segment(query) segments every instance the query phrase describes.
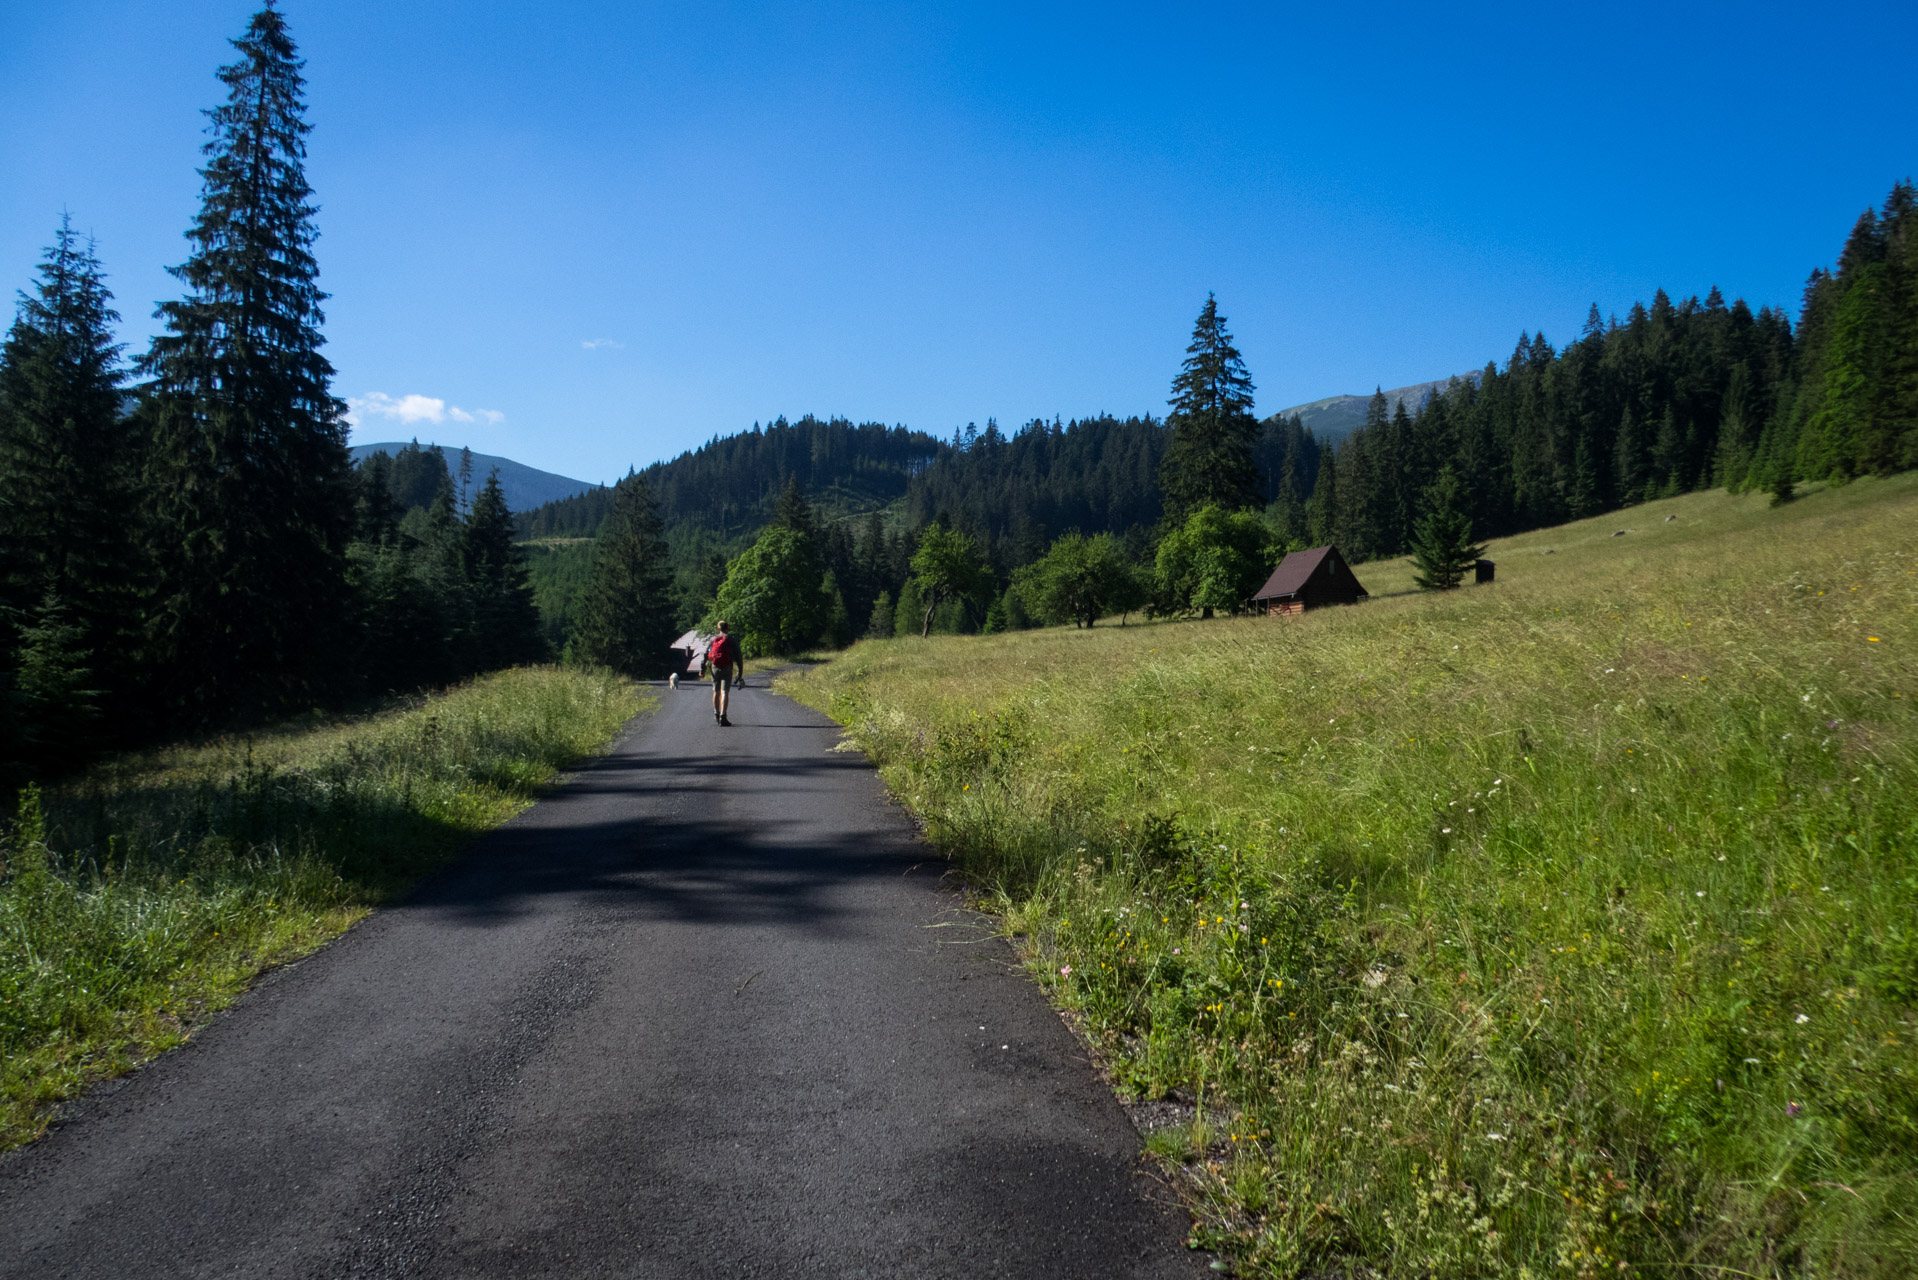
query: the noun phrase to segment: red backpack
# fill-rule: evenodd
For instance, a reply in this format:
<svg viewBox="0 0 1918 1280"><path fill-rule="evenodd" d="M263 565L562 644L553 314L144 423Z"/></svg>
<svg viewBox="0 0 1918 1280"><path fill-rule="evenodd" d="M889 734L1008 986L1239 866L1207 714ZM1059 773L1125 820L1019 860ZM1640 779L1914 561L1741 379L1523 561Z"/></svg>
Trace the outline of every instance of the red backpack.
<svg viewBox="0 0 1918 1280"><path fill-rule="evenodd" d="M716 671L730 671L736 659L736 643L729 634L720 633L711 640L707 654L707 660L710 667Z"/></svg>

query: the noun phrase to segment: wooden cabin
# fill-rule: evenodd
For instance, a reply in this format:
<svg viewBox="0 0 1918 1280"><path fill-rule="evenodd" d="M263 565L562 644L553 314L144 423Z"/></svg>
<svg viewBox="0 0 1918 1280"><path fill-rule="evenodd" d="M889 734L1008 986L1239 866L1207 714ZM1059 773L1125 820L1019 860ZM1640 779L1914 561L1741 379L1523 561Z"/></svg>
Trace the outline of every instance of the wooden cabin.
<svg viewBox="0 0 1918 1280"><path fill-rule="evenodd" d="M1335 546L1326 546L1287 554L1253 600L1255 610L1269 616L1299 614L1307 609L1337 604L1353 604L1369 596Z"/></svg>
<svg viewBox="0 0 1918 1280"><path fill-rule="evenodd" d="M672 669L685 677L698 678L701 674L704 656L710 644L711 636L696 630L689 630L673 642L671 647Z"/></svg>

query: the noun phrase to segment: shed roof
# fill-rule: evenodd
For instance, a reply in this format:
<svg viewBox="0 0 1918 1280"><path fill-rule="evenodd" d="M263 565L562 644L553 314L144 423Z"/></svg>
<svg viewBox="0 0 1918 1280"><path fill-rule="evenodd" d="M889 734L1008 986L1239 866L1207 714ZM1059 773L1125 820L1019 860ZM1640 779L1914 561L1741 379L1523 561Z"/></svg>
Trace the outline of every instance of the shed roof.
<svg viewBox="0 0 1918 1280"><path fill-rule="evenodd" d="M1263 588L1252 597L1255 601L1287 598L1297 595L1321 569L1328 569L1333 577L1341 567L1359 596L1370 596L1352 573L1334 546L1327 546L1289 553L1279 564Z"/></svg>
<svg viewBox="0 0 1918 1280"><path fill-rule="evenodd" d="M684 649L699 650L703 648L708 638L706 634L695 629L688 631L674 641L670 647L676 649Z"/></svg>
<svg viewBox="0 0 1918 1280"><path fill-rule="evenodd" d="M1257 600L1288 596L1298 593L1333 549L1329 546L1288 553L1276 568L1264 586L1252 597Z"/></svg>

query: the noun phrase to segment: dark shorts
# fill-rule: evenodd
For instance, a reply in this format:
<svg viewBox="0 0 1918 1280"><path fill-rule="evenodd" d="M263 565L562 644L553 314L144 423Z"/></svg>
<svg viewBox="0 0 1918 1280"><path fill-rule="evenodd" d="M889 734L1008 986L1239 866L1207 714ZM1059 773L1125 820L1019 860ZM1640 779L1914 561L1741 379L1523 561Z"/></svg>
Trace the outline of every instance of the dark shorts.
<svg viewBox="0 0 1918 1280"><path fill-rule="evenodd" d="M718 692L729 692L733 686L734 678L730 673L722 673L719 669L713 668L711 677Z"/></svg>

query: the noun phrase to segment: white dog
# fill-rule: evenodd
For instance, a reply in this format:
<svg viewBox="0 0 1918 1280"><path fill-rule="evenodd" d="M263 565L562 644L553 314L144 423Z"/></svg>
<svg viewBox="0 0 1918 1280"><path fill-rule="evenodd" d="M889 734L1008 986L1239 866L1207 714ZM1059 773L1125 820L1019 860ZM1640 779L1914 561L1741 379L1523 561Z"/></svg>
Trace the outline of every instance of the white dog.
<svg viewBox="0 0 1918 1280"><path fill-rule="evenodd" d="M669 684L672 689L677 689L679 682L679 673L675 672L669 674Z"/></svg>

